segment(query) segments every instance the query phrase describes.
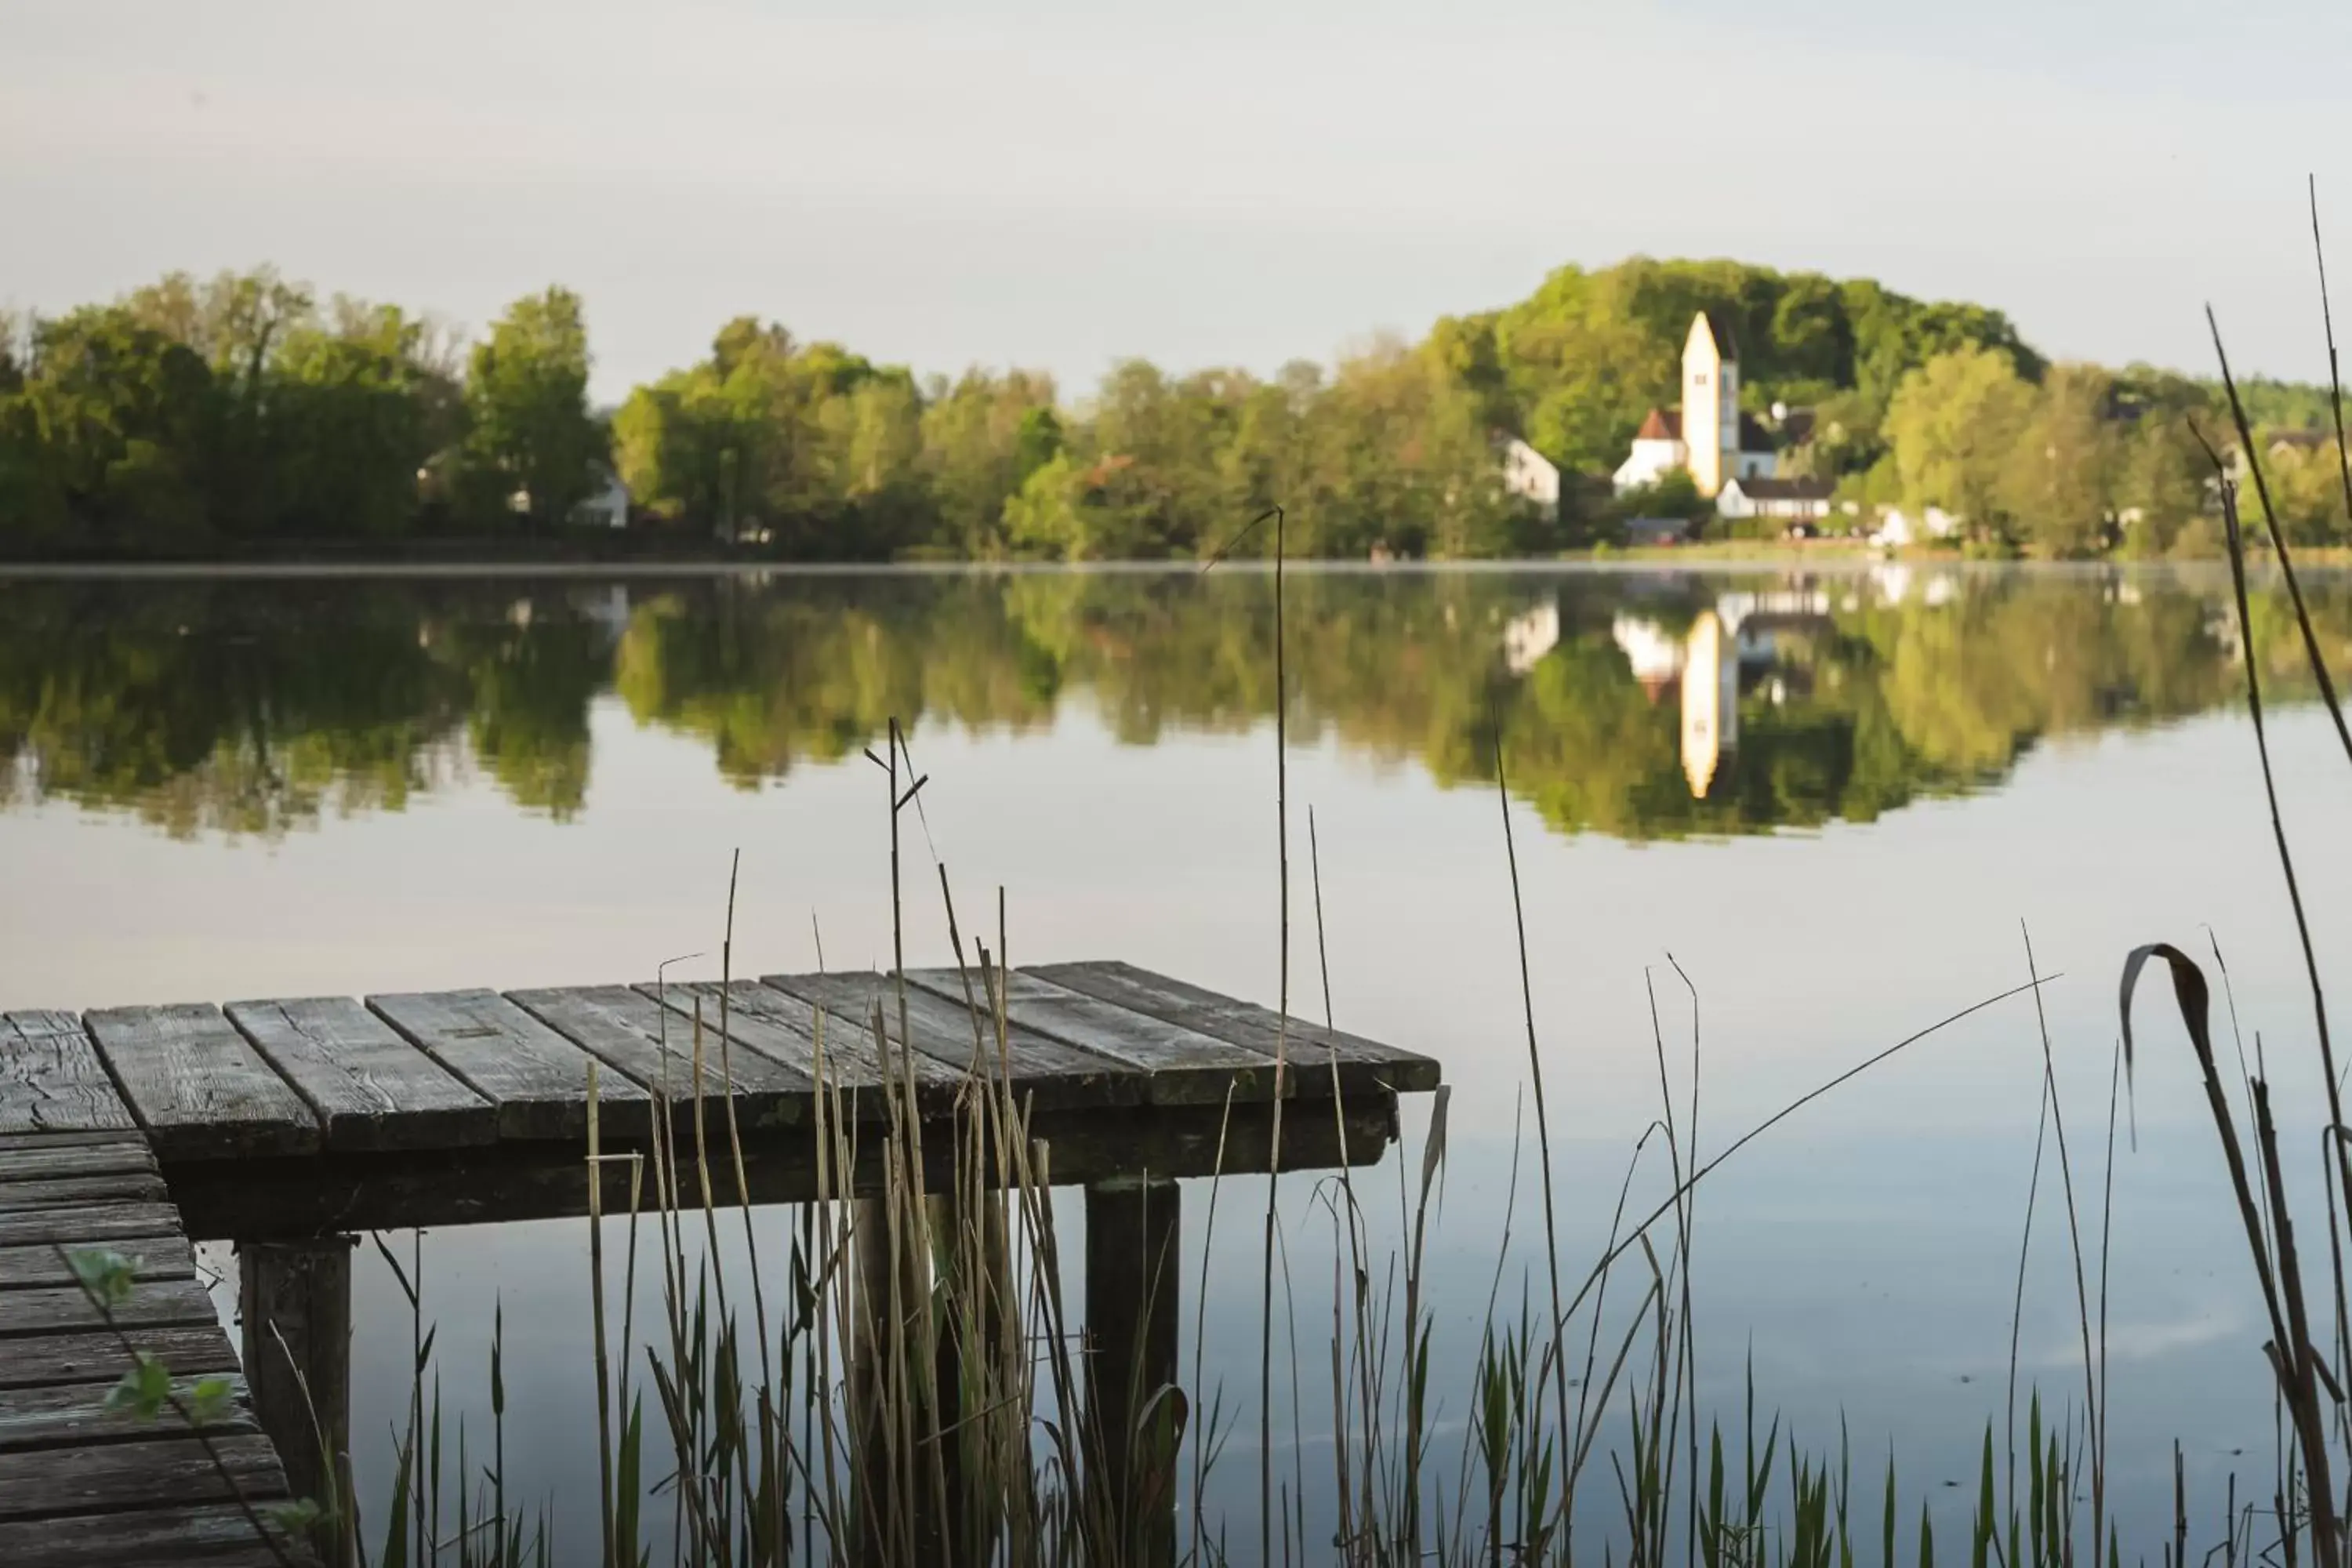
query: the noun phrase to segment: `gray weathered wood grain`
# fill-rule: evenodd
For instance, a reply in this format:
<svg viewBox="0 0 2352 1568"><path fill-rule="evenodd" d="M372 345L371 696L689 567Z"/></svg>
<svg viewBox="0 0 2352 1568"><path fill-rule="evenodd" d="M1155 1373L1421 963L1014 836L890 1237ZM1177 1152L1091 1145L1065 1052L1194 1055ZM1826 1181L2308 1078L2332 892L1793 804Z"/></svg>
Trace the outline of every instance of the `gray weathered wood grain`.
<svg viewBox="0 0 2352 1568"><path fill-rule="evenodd" d="M0 1247L0 1292L72 1285L75 1279L68 1264L61 1255L99 1247L113 1251L133 1261L136 1279L192 1279L195 1277L194 1248L183 1237L151 1236L125 1239L77 1241Z"/></svg>
<svg viewBox="0 0 2352 1568"><path fill-rule="evenodd" d="M583 1138L585 1134L589 1054L507 998L485 988L453 992L371 995L367 1005L497 1108L499 1136L508 1139ZM615 1135L643 1135L650 1130L650 1097L644 1089L616 1071L599 1071L600 1125Z"/></svg>
<svg viewBox="0 0 2352 1568"><path fill-rule="evenodd" d="M962 1078L976 1074L992 1081L1008 1071L1019 1099L1040 1109L1135 1105L1144 1100L1147 1076L1130 1066L1016 1026L1001 1047L992 1035L976 1044L973 1014L962 1004L910 984L904 999L904 1022L912 1037L900 1042L901 1000L889 977L869 972L766 976L761 982L835 1013L871 1020L878 1001L885 1029L894 1047L907 1045Z"/></svg>
<svg viewBox="0 0 2352 1568"><path fill-rule="evenodd" d="M1273 1064L1261 1053L1053 984L1035 974L1016 971L997 976L1006 1021L1018 1028L1098 1055L1149 1075L1146 1098L1153 1104L1208 1104L1223 1102L1229 1091L1234 1102L1267 1100L1273 1093ZM951 968L909 971L908 981L963 1009L966 976ZM984 1011L988 1008L979 973L969 975L974 999Z"/></svg>
<svg viewBox="0 0 2352 1568"><path fill-rule="evenodd" d="M150 1170L39 1179L19 1178L0 1182L0 1213L68 1206L88 1206L97 1203L163 1202L169 1196L163 1177Z"/></svg>
<svg viewBox="0 0 2352 1568"><path fill-rule="evenodd" d="M118 1337L109 1331L91 1331L0 1341L0 1389L116 1379L131 1364ZM239 1371L234 1350L217 1324L170 1326L142 1330L137 1337L137 1349L157 1356L175 1376Z"/></svg>
<svg viewBox="0 0 2352 1568"><path fill-rule="evenodd" d="M64 1012L21 1011L0 1016L0 1134L72 1131L131 1131L137 1126L78 1020Z"/></svg>
<svg viewBox="0 0 2352 1568"><path fill-rule="evenodd" d="M731 1042L792 1066L815 1079L821 1076L829 1096L838 1096L845 1116L872 1119L886 1113L882 1068L869 1021L847 1009L821 1009L803 998L748 979L727 985L727 1033ZM961 1073L918 1055L910 1068L918 1105L928 1113L949 1110L962 1081ZM718 1027L721 985L714 981L637 986L642 993L661 998L674 1012L688 1016L699 1001L707 1027ZM895 1082L903 1084L910 1075L905 1064L894 1064Z"/></svg>
<svg viewBox="0 0 2352 1568"><path fill-rule="evenodd" d="M112 1243L128 1238L179 1236L181 1231L177 1212L168 1204L142 1203L0 1213L0 1247L59 1243Z"/></svg>
<svg viewBox="0 0 2352 1568"><path fill-rule="evenodd" d="M168 1405L151 1418L132 1411L109 1411L105 1401L117 1384L110 1381L0 1391L0 1453L146 1439L160 1434L174 1435L187 1431L186 1423ZM230 1378L235 1407L205 1426L206 1432L250 1434L258 1429L245 1402L242 1379Z"/></svg>
<svg viewBox="0 0 2352 1568"><path fill-rule="evenodd" d="M76 1516L67 1520L0 1523L0 1561L14 1568L278 1568L280 1560L257 1538L244 1511L234 1502ZM298 1564L314 1562L306 1552L289 1547L289 1555Z"/></svg>
<svg viewBox="0 0 2352 1568"><path fill-rule="evenodd" d="M116 1134L105 1142L59 1142L46 1146L22 1142L0 1149L0 1182L156 1172L157 1166L144 1140L136 1133Z"/></svg>
<svg viewBox="0 0 2352 1568"><path fill-rule="evenodd" d="M319 1148L320 1131L316 1116L215 1006L193 1004L95 1010L84 1021L131 1108L163 1161L310 1152Z"/></svg>
<svg viewBox="0 0 2352 1568"><path fill-rule="evenodd" d="M671 1100L677 1124L690 1127L698 1079L692 1020L627 985L607 985L509 992L510 999L587 1050L648 1088L658 1089ZM739 1124L745 1129L788 1125L808 1118L814 1084L808 1073L730 1040L722 1052L714 1012L707 1016L700 1067L700 1089L707 1098L732 1093Z"/></svg>
<svg viewBox="0 0 2352 1568"><path fill-rule="evenodd" d="M341 996L231 1003L225 1014L319 1116L328 1149L353 1151L460 1146L494 1141L499 1132L492 1106L356 1000Z"/></svg>
<svg viewBox="0 0 2352 1568"><path fill-rule="evenodd" d="M120 1443L67 1449L41 1449L0 1455L0 1521L50 1520L68 1515L232 1500L237 1496L220 1472L224 1468L248 1498L283 1496L283 1479L269 1442L255 1435L224 1435L207 1445L192 1436L166 1436L145 1442Z"/></svg>
<svg viewBox="0 0 2352 1568"><path fill-rule="evenodd" d="M0 1295L0 1344L31 1336L105 1327L106 1321L78 1285L15 1290ZM163 1279L132 1283L126 1298L112 1308L113 1321L121 1328L139 1330L165 1325L217 1325L217 1316L208 1292L194 1279Z"/></svg>
<svg viewBox="0 0 2352 1568"><path fill-rule="evenodd" d="M1443 1075L1435 1059L1291 1016L1286 1025L1274 1011L1116 961L1033 965L1023 970L1052 983L1270 1056L1282 1050L1296 1094L1328 1096L1336 1061L1341 1093L1380 1089L1419 1092L1435 1089Z"/></svg>

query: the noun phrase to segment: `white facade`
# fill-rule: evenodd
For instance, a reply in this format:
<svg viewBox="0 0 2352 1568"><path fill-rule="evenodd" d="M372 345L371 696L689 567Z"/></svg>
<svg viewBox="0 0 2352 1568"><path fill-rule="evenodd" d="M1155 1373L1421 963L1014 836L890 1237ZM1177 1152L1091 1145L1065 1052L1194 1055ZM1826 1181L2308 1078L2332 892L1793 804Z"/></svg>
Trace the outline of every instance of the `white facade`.
<svg viewBox="0 0 2352 1568"><path fill-rule="evenodd" d="M1614 490L1621 495L1635 489L1654 486L1669 473L1685 469L1689 459L1686 445L1678 438L1635 438L1629 456L1613 475Z"/></svg>
<svg viewBox="0 0 2352 1568"><path fill-rule="evenodd" d="M1961 526L1961 519L1937 507L1929 505L1916 518L1898 510L1889 509L1884 515L1879 527L1871 536L1872 542L1885 546L1902 547L1931 540L1942 540L1951 537Z"/></svg>
<svg viewBox="0 0 2352 1568"><path fill-rule="evenodd" d="M1559 468L1522 439L1512 437L1504 442L1502 455L1502 479L1507 492L1556 509L1560 502L1561 479Z"/></svg>
<svg viewBox="0 0 2352 1568"><path fill-rule="evenodd" d="M1504 633L1504 654L1506 667L1512 675L1525 676L1559 643L1559 623L1557 604L1547 600L1507 622Z"/></svg>
<svg viewBox="0 0 2352 1568"><path fill-rule="evenodd" d="M579 525L622 529L628 524L630 500L628 491L616 475L608 470L602 474L600 486L573 508L571 521Z"/></svg>
<svg viewBox="0 0 2352 1568"><path fill-rule="evenodd" d="M1828 516L1832 503L1825 485L1819 493L1789 494L1780 493L1786 487L1768 475L1751 477L1747 482L1738 478L1727 482L1716 500L1718 514L1727 519L1771 518L1795 521L1818 521Z"/></svg>

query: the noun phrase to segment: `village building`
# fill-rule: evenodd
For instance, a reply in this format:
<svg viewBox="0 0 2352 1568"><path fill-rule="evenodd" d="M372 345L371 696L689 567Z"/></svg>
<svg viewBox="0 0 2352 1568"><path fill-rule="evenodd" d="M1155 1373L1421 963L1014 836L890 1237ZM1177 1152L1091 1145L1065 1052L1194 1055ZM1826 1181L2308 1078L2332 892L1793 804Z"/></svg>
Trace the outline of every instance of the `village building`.
<svg viewBox="0 0 2352 1568"><path fill-rule="evenodd" d="M1676 410L1652 409L1638 430L1629 455L1612 477L1619 494L1654 485L1676 468L1688 473L1702 497L1715 499L1730 480L1776 478L1779 460L1772 437L1760 421L1740 410L1738 350L1727 320L1716 311L1696 313L1682 354L1682 403Z"/></svg>
<svg viewBox="0 0 2352 1568"><path fill-rule="evenodd" d="M1834 485L1826 479L1803 478L1736 477L1727 482L1717 497L1718 515L1732 520L1760 518L1792 522L1813 522L1825 519L1830 513Z"/></svg>

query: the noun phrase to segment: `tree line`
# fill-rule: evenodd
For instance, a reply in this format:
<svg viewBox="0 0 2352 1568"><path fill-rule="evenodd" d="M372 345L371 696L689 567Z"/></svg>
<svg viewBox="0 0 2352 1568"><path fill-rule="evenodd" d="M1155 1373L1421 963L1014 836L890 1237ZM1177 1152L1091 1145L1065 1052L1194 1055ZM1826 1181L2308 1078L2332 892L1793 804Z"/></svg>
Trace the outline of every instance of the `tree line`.
<svg viewBox="0 0 2352 1568"><path fill-rule="evenodd" d="M643 524L683 542L714 538L795 559L1185 558L1214 550L1264 507L1283 504L1298 554L1463 558L1538 553L1605 541L1616 515L1603 483L1646 411L1678 398L1680 351L1693 312L1712 310L1734 325L1748 403L1810 408L1811 438L1784 455L1790 470L1830 479L1857 505L1942 508L1964 516L1979 542L2073 554L2118 545L2149 553L2200 552L2215 543L2210 472L2191 425L2220 430L2210 385L2167 372L2048 363L1998 310L1910 299L1878 284L1717 261L1633 259L1607 268L1559 268L1528 299L1493 312L1442 319L1422 341L1382 340L1325 366L1297 362L1267 377L1229 367L1177 374L1139 359L1118 363L1088 397L1069 401L1045 373L1017 369L925 377L747 316L723 324L704 356L599 412L589 405L590 347L581 300L559 287L518 300L470 344L433 318L294 285L267 268L200 281L183 275L54 318L0 318L0 549L97 553L197 552L246 545L556 532L616 477ZM2271 452L2290 527L2315 542L2347 536L2333 454L2303 435ZM1505 492L1494 447L1499 435L1520 435L1569 475L1567 505L1541 507ZM2268 383L2252 389L2257 419L2293 433L2323 422L2325 391ZM1683 492L1633 504L1699 505Z"/></svg>

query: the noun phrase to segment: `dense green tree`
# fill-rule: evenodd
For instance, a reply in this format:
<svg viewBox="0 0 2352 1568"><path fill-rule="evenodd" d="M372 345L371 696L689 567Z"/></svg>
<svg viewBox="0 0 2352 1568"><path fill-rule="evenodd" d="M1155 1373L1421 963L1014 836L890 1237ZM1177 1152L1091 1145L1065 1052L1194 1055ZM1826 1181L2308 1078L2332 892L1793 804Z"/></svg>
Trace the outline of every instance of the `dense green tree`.
<svg viewBox="0 0 2352 1568"><path fill-rule="evenodd" d="M607 454L607 437L588 410L587 387L590 362L584 320L578 298L564 289L553 288L515 302L472 353L466 400L471 425L467 444L476 479L473 504L486 508L503 501L540 528L562 522L594 486L596 466Z"/></svg>
<svg viewBox="0 0 2352 1568"><path fill-rule="evenodd" d="M2004 467L2034 408L2034 388L2020 377L2011 354L1998 348L1965 347L1938 354L1904 377L1889 404L1884 429L1907 506L1938 506L1954 512L1978 529L1999 527L2005 516L2000 501Z"/></svg>
<svg viewBox="0 0 2352 1568"><path fill-rule="evenodd" d="M2113 418L2114 383L2106 373L2094 366L2064 363L2048 372L2014 437L1996 480L2000 507L2025 538L2047 553L2066 557L2092 553L2102 544L2118 480L2122 456L2122 426Z"/></svg>

